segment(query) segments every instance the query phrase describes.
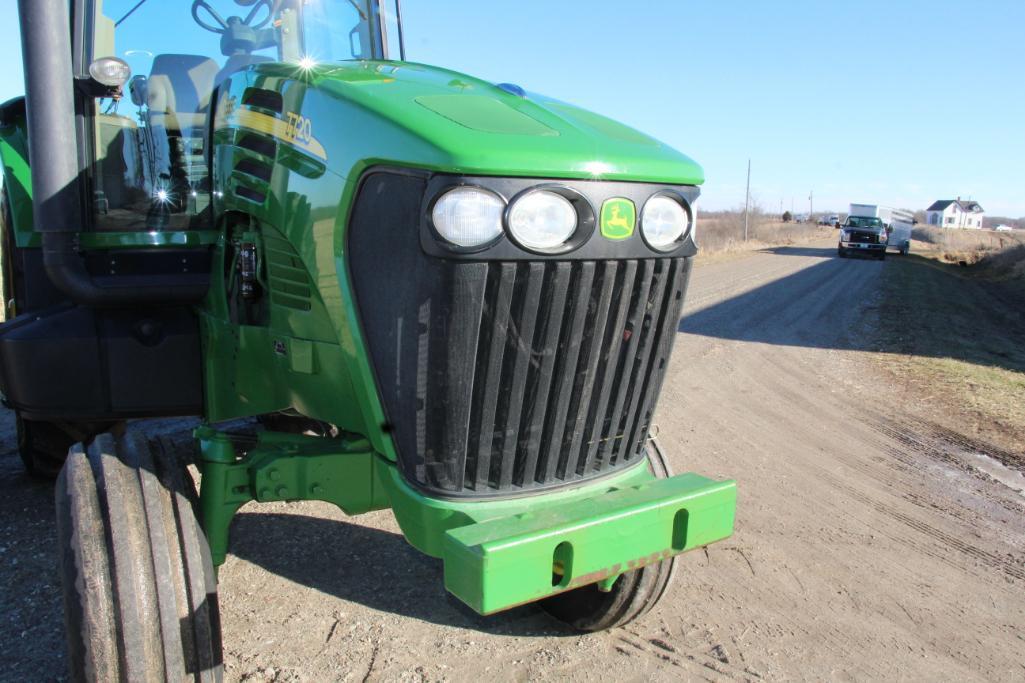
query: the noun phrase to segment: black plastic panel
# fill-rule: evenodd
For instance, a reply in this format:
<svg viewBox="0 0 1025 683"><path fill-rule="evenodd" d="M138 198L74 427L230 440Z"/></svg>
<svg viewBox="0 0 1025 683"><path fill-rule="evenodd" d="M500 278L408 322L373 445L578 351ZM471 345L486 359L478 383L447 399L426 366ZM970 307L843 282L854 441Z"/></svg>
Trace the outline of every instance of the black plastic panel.
<svg viewBox="0 0 1025 683"><path fill-rule="evenodd" d="M557 258L484 261L437 257L425 252L418 238L428 178L377 172L364 180L350 225L349 260L365 334L405 477L428 492L450 496L496 496L561 486L604 475L639 461L679 321L691 264L688 258L583 258L575 251ZM660 188L648 186L638 192L654 192Z"/></svg>
<svg viewBox="0 0 1025 683"><path fill-rule="evenodd" d="M22 315L0 327L0 384L8 405L31 419L89 419L202 414L201 355L197 320L187 308L159 308L151 310L102 310L63 306L50 310Z"/></svg>

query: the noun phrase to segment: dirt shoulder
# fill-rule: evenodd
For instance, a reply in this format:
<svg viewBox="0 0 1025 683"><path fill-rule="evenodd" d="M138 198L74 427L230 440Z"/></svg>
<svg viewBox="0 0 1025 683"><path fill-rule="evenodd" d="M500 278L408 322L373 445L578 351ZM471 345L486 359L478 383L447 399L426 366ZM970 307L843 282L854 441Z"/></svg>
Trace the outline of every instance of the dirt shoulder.
<svg viewBox="0 0 1025 683"><path fill-rule="evenodd" d="M904 398L894 412L909 410L970 437L987 441L1017 456L1019 466L1025 469L1025 332L1025 277L1020 277L1022 247L980 258L972 253L952 252L942 246L915 242L911 256L891 258L883 272L879 289L879 322L875 340L881 353L875 354L876 362Z"/></svg>

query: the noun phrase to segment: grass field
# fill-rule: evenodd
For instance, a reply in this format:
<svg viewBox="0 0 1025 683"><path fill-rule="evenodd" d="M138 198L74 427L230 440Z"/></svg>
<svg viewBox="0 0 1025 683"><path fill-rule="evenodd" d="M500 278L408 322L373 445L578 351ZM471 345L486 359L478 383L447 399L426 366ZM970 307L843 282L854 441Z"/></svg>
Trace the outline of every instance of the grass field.
<svg viewBox="0 0 1025 683"><path fill-rule="evenodd" d="M784 223L772 220L762 215L752 215L748 227L747 239L745 239L744 220L742 213L721 213L706 217L699 215L697 225L697 240L700 253L705 255L752 251L763 248L798 244L821 239L835 235L835 230L828 227L820 227L812 224Z"/></svg>
<svg viewBox="0 0 1025 683"><path fill-rule="evenodd" d="M934 417L958 421L965 432L1015 452L1025 452L1025 255L1025 239L1013 234L917 229L910 257L890 259L883 273L886 298L880 306L881 323L879 329L882 364L920 409L934 413Z"/></svg>

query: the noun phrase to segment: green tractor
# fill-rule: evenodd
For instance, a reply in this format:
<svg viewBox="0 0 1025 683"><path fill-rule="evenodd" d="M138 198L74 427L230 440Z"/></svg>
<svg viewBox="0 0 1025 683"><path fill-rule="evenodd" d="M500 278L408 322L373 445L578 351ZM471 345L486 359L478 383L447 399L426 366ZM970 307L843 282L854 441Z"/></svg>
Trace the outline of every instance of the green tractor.
<svg viewBox="0 0 1025 683"><path fill-rule="evenodd" d="M70 665L76 680L218 679L222 672L215 572L229 550L229 524L239 507L251 501L327 500L351 515L391 508L408 543L443 562L445 589L485 616L531 602L572 627L587 631L622 625L648 611L667 591L677 554L728 537L734 528L735 484L691 474L673 475L651 434L652 418L678 326L695 249L695 203L704 174L692 160L621 124L562 102L439 68L404 61L398 0L236 0L177 2L122 0L19 0L27 94L0 106L0 156L3 162L3 279L7 322L0 327L0 378L5 404L17 414L19 450L31 474L57 476L56 504ZM141 418L199 415L194 441L153 440ZM198 492L187 466L194 461L201 475Z"/></svg>

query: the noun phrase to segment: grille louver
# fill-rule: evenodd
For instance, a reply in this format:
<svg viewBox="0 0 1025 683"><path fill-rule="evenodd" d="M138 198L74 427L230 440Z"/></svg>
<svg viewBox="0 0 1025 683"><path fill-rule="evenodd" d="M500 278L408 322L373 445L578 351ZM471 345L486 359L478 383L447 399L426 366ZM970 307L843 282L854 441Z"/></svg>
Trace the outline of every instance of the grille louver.
<svg viewBox="0 0 1025 683"><path fill-rule="evenodd" d="M272 303L294 309L305 311L311 310L312 286L307 272L293 246L285 239L265 231L263 239L269 289Z"/></svg>

